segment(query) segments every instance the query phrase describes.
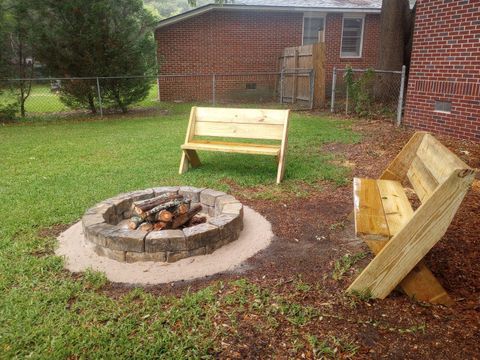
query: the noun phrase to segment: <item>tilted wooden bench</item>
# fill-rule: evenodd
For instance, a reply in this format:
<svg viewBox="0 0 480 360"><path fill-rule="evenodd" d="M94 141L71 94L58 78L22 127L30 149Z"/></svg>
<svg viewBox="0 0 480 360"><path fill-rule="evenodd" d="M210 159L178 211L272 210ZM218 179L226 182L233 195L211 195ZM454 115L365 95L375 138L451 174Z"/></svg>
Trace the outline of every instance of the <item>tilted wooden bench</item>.
<svg viewBox="0 0 480 360"><path fill-rule="evenodd" d="M288 133L289 110L253 109L221 108L192 107L185 142L181 147L182 151L179 173L181 174L187 171L189 166L198 167L201 163L196 150L265 155L276 156L278 164L276 184L281 182L284 176ZM203 140L196 137L242 138L246 139L279 140L279 144L269 144L247 143Z"/></svg>
<svg viewBox="0 0 480 360"><path fill-rule="evenodd" d="M475 176L475 171L467 165L431 135L424 132L418 132L411 139L385 171L379 180L354 178L354 201L355 229L357 236L364 240L376 256L349 287L347 291L369 292L373 297L383 299L398 285L410 296L422 301L451 305L453 301L422 260L427 253L444 235ZM421 203L420 207L414 211L401 184L408 180Z"/></svg>

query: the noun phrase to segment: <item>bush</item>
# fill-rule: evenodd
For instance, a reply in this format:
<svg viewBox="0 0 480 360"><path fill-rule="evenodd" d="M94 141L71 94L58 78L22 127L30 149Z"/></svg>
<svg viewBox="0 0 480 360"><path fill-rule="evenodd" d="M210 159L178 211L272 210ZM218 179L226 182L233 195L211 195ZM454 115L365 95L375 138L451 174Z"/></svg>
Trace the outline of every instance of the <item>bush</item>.
<svg viewBox="0 0 480 360"><path fill-rule="evenodd" d="M344 76L347 87L348 95L353 105L354 112L361 117L369 116L371 114L371 110L373 99L372 91L375 78L375 73L373 69L369 69L362 74L358 79L354 80L354 73L352 67L347 67Z"/></svg>
<svg viewBox="0 0 480 360"><path fill-rule="evenodd" d="M18 107L18 103L14 102L15 103L0 104L0 122L12 122L16 119L16 115Z"/></svg>

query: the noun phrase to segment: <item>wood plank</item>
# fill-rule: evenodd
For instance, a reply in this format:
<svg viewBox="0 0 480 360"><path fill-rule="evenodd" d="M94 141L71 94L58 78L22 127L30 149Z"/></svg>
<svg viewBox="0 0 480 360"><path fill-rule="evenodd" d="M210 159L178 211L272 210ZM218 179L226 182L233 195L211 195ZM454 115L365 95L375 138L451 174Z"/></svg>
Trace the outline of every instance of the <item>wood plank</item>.
<svg viewBox="0 0 480 360"><path fill-rule="evenodd" d="M257 124L256 125L250 124L231 123L219 122L197 122L195 124L195 136L207 136L235 138L258 139L282 140L284 125Z"/></svg>
<svg viewBox="0 0 480 360"><path fill-rule="evenodd" d="M422 301L449 306L454 303L446 291L433 274L424 263L422 259L414 268L399 284L400 287L406 295L417 300ZM389 240L364 240L374 254L377 255L383 248L387 244Z"/></svg>
<svg viewBox="0 0 480 360"><path fill-rule="evenodd" d="M193 137L194 135L194 125L197 107L192 107L191 110L185 138L185 143L189 142ZM189 160L185 151L182 151L181 159L179 169L179 174L182 174L188 171L189 164Z"/></svg>
<svg viewBox="0 0 480 360"><path fill-rule="evenodd" d="M292 103L294 103L298 93L298 85L297 76L296 72L292 74L293 78L293 88ZM296 69L298 69L299 65L298 60L299 59L298 54L299 52L297 48L295 51L293 68Z"/></svg>
<svg viewBox="0 0 480 360"><path fill-rule="evenodd" d="M428 133L424 132L416 132L392 162L383 173L379 179L402 181L406 179L408 170L413 160L416 156L417 150L424 138Z"/></svg>
<svg viewBox="0 0 480 360"><path fill-rule="evenodd" d="M357 236L360 236L365 239L390 239L390 234L386 220L376 180L372 179L366 179L354 178L353 185L354 208L355 222L355 231Z"/></svg>
<svg viewBox="0 0 480 360"><path fill-rule="evenodd" d="M444 235L474 178L474 170L455 170L445 182L441 184L430 198L417 209L410 222L397 234L387 244L349 287L347 291L363 291L368 290L374 297L383 299L398 285L440 239Z"/></svg>
<svg viewBox="0 0 480 360"><path fill-rule="evenodd" d="M407 177L409 180L415 192L422 203L428 199L429 197L435 190L439 184L435 178L428 169L418 156L413 159L413 160L411 165L407 173Z"/></svg>
<svg viewBox="0 0 480 360"><path fill-rule="evenodd" d="M231 153L235 153L254 154L263 155L278 156L280 153L280 145L262 145L257 146L257 144L237 143L213 142L209 141L203 142L198 141L194 141L181 146L182 149L191 149L209 151L214 151Z"/></svg>
<svg viewBox="0 0 480 360"><path fill-rule="evenodd" d="M276 183L279 184L283 179L285 171L286 161L286 155L288 143L288 138L289 116L289 111L288 109L285 115L285 125L284 127L282 139L280 151L279 158L277 173L277 178Z"/></svg>
<svg viewBox="0 0 480 360"><path fill-rule="evenodd" d="M312 67L314 69L315 73L314 85L313 102L315 108L321 107L325 107L326 92L326 88L325 51L325 43L318 43L313 46Z"/></svg>
<svg viewBox="0 0 480 360"><path fill-rule="evenodd" d="M403 279L399 285L402 290L410 297L415 299L421 301L446 305L452 305L453 301L448 294L422 260L418 265ZM391 237L396 235L410 220L413 216L414 212L402 186L399 182L387 180L378 180L377 183ZM384 246L388 243L388 240L380 240L372 241L367 240L365 241L375 255L379 253Z"/></svg>
<svg viewBox="0 0 480 360"><path fill-rule="evenodd" d="M470 167L466 164L447 148L431 135L427 134L419 147L417 151L417 155L437 181L439 184L445 181L455 169L470 169Z"/></svg>
<svg viewBox="0 0 480 360"><path fill-rule="evenodd" d="M400 285L403 290L408 296L420 301L421 301L448 306L455 304L453 300L425 264L422 259L402 281Z"/></svg>
<svg viewBox="0 0 480 360"><path fill-rule="evenodd" d="M385 216L391 236L397 234L408 222L412 217L414 212L410 203L400 182L388 180L377 180L377 184Z"/></svg>
<svg viewBox="0 0 480 360"><path fill-rule="evenodd" d="M285 120L284 119L286 110L264 109L254 109L232 108L212 108L198 107L196 111L196 122L223 122L228 123L251 124L261 124L284 125Z"/></svg>

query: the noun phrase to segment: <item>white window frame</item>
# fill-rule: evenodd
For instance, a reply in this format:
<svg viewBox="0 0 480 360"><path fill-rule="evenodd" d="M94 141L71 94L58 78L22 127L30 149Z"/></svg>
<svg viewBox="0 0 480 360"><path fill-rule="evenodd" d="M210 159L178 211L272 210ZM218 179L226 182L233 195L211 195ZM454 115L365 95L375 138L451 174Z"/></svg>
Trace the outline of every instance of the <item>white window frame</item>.
<svg viewBox="0 0 480 360"><path fill-rule="evenodd" d="M323 33L323 37L322 42L325 42L326 22L326 13L318 12L305 12L303 13L302 26L302 46L306 44L304 44L305 19L308 18L316 18L314 19L322 18L323 20L323 28L324 26Z"/></svg>
<svg viewBox="0 0 480 360"><path fill-rule="evenodd" d="M362 58L363 54L364 31L365 27L365 15L363 14L343 14L342 23L341 43L340 46L340 58ZM362 20L362 24L360 42L360 48L359 55L355 56L349 55L343 55L342 51L343 45L343 39L344 25L345 19L360 19Z"/></svg>

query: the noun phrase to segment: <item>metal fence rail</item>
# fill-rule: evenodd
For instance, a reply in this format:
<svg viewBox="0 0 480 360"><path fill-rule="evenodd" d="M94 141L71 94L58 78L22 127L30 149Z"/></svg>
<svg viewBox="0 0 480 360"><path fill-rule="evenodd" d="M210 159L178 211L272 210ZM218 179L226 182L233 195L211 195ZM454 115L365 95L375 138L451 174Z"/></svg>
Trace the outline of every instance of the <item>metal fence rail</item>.
<svg viewBox="0 0 480 360"><path fill-rule="evenodd" d="M397 125L401 124L405 88L406 72L406 67L402 66L402 71L389 71L370 69L351 69L353 76L353 81L359 81L368 72L372 72L373 76L369 79L361 83L361 91L363 96L368 98L370 115L374 115L379 114L388 117L394 118ZM330 108L331 112L345 112L345 114L354 113L357 111L349 93L349 87L345 78L347 69L340 69L334 68L333 73L332 80L331 103Z"/></svg>
<svg viewBox="0 0 480 360"><path fill-rule="evenodd" d="M285 101L285 93L290 74L279 72L248 72L246 73L189 74L163 74L155 76L131 76L50 78L46 77L19 79L0 79L0 107L8 105L16 108L16 112L20 115L21 97L21 87L25 92L24 108L26 116L31 116L53 114L67 114L94 113L103 116L106 111L115 111L115 104L112 100L111 87L112 82L119 81L137 81L143 78L149 89L146 97L129 105L129 108L159 108L160 102L199 102L215 106L223 104L256 104L260 105L277 104L283 101L290 109L311 109L311 101L301 101L289 102ZM89 97L88 105L78 103L69 94L81 91L83 96ZM309 83L313 82L313 75L311 71L306 74Z"/></svg>

